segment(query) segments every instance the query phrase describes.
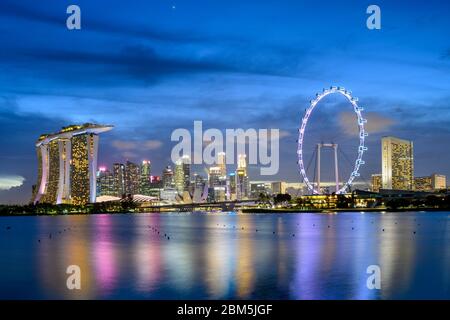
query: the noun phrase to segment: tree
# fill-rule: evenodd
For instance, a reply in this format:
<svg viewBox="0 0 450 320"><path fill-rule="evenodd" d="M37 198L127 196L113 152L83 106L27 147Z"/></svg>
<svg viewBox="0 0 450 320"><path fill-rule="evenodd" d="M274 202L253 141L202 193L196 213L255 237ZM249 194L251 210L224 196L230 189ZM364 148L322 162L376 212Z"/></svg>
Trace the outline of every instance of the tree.
<svg viewBox="0 0 450 320"><path fill-rule="evenodd" d="M442 203L441 199L434 195L430 195L426 197L425 202L425 203L427 206L435 208L436 207L440 207L440 206Z"/></svg>
<svg viewBox="0 0 450 320"><path fill-rule="evenodd" d="M291 197L289 194L277 194L274 199L274 202L278 204L279 203L290 202L292 198Z"/></svg>
<svg viewBox="0 0 450 320"><path fill-rule="evenodd" d="M399 208L406 207L409 205L409 201L405 199L401 198L394 198L386 201L386 207L391 208L389 209L395 210Z"/></svg>

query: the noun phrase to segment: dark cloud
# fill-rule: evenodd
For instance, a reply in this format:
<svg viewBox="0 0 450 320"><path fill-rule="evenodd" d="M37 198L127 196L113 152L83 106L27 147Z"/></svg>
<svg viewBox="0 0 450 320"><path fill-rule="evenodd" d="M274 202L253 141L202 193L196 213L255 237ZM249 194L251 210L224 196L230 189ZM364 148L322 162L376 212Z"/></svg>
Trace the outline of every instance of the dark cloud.
<svg viewBox="0 0 450 320"><path fill-rule="evenodd" d="M50 50L43 48L35 51L17 52L11 54L7 58L5 53L0 54L4 59L4 63L11 58L11 64L15 63L19 66L25 63L33 66L33 70L41 76L54 80L69 82L73 84L83 86L87 84L99 86L112 85L120 85L133 81L143 81L147 83L153 83L164 77L183 74L192 74L206 72L217 72L234 71L233 68L224 64L201 60L191 60L179 58L166 58L156 53L152 48L141 45L123 47L119 52L113 52L65 50Z"/></svg>
<svg viewBox="0 0 450 320"><path fill-rule="evenodd" d="M131 24L122 24L117 21L109 21L107 22L99 20L98 14L92 19L93 15L85 14L87 11L82 10L82 27L83 31L90 31L104 33L109 35L114 34L120 36L141 38L147 40L153 40L167 42L192 42L205 40L205 38L191 33L181 32L173 33L155 29L151 29L147 26L142 26ZM42 6L37 8L31 4L35 1L22 1L20 6L16 1L1 0L0 5L0 15L10 18L14 18L24 20L30 22L35 22L48 24L54 26L65 28L68 15L66 13L67 3L53 3L46 7Z"/></svg>
<svg viewBox="0 0 450 320"><path fill-rule="evenodd" d="M448 49L444 51L441 56L441 59L448 60L446 59L450 59L450 49Z"/></svg>

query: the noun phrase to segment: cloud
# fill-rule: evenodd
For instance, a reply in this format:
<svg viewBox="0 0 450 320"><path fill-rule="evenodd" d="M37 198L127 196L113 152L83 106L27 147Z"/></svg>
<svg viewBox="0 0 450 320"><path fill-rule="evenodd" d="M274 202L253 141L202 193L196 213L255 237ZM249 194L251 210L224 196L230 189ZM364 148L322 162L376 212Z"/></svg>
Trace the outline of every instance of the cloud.
<svg viewBox="0 0 450 320"><path fill-rule="evenodd" d="M123 151L128 150L132 150L136 148L136 143L131 141L113 140L112 143L113 147L114 147L119 150Z"/></svg>
<svg viewBox="0 0 450 320"><path fill-rule="evenodd" d="M386 117L378 113L374 112L367 112L362 116L367 119L367 123L365 126L366 131L370 134L386 132L391 126L395 124L394 119ZM345 134L353 136L358 135L358 127L356 121L356 115L352 112L348 111L344 111L339 114L338 119L338 123L341 128L345 133Z"/></svg>
<svg viewBox="0 0 450 320"><path fill-rule="evenodd" d="M441 59L446 60L446 59L450 59L450 49L448 49L444 51L441 55Z"/></svg>
<svg viewBox="0 0 450 320"><path fill-rule="evenodd" d="M194 74L224 72L234 72L239 71L237 67L216 60L205 58L167 56L156 52L152 46L140 45L127 45L118 49L96 50L52 49L48 48L30 49L17 49L0 53L2 60L10 66L19 66L24 63L30 64L42 77L77 85L95 85L99 86L116 85L138 81L147 84L157 82L165 77L184 74Z"/></svg>
<svg viewBox="0 0 450 320"><path fill-rule="evenodd" d="M163 144L161 141L157 140L132 141L126 140L113 140L112 142L112 146L118 150L123 151L133 151L144 150L142 151L159 149Z"/></svg>
<svg viewBox="0 0 450 320"><path fill-rule="evenodd" d="M112 156L116 158L118 162L124 159L129 160L134 160L139 161L148 157L148 151L156 150L162 147L163 145L162 141L149 139L150 140L112 140L111 145L118 153L113 151Z"/></svg>
<svg viewBox="0 0 450 320"><path fill-rule="evenodd" d="M0 191L9 190L13 188L22 186L25 179L24 177L16 175L0 175Z"/></svg>
<svg viewBox="0 0 450 320"><path fill-rule="evenodd" d="M88 15L83 15L83 30L87 30L100 33L111 34L115 34L120 36L140 38L148 40L152 40L168 42L191 42L200 41L204 38L194 34L185 32L179 32L175 33L163 31L156 28L149 28L148 25L143 26L141 25L120 24L115 20L111 23L99 20L94 20ZM31 8L34 1L30 1L29 5L17 5L15 0L11 2L4 0L0 1L0 14L10 18L11 17L18 19L51 25L58 27L64 27L65 20L60 18L60 14L55 11L61 8L54 5L52 12L41 10L36 10L36 7Z"/></svg>
<svg viewBox="0 0 450 320"><path fill-rule="evenodd" d="M278 137L274 136L272 136L271 131L273 129L267 129L267 135L264 131L258 132L258 129L256 129L258 134L258 137L261 139L266 139L269 141L275 140L277 138L280 140L286 137L292 136L290 135L292 134L288 131L280 129L277 130L279 130L278 135ZM247 141L246 142L247 144Z"/></svg>
<svg viewBox="0 0 450 320"><path fill-rule="evenodd" d="M157 140L148 140L143 143L144 149L149 150L153 150L158 149L164 144L161 141Z"/></svg>
<svg viewBox="0 0 450 320"><path fill-rule="evenodd" d="M124 151L123 153L122 151L122 156L126 159L137 158L138 156L139 155L134 152L130 151Z"/></svg>

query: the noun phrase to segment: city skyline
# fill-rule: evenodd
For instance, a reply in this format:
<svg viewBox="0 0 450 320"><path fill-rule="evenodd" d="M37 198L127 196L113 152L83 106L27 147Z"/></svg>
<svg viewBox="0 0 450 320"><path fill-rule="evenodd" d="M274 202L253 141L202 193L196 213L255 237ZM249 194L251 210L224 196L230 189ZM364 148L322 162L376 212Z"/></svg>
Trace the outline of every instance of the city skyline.
<svg viewBox="0 0 450 320"><path fill-rule="evenodd" d="M185 154L175 162L169 183L165 182L165 173L172 168L170 164L158 175L151 171L152 165L151 160L145 159L138 163L126 160L125 164L116 162L110 166L98 165L97 153L99 148L98 134L113 129L111 125L105 126L88 123L81 125L71 125L63 127L59 132L40 135L36 143L38 166L38 182L33 186L31 202L84 204L95 201L100 196L111 196L119 198L129 195L155 196L164 201L163 193L171 192L169 197L173 202L177 196L182 199L187 195L190 200L194 199L199 178L203 180L203 186L209 186L208 201L217 201L249 199L252 184L277 183L305 186L293 189L295 194L306 187L303 182L274 179L252 181L247 172L248 165L245 154L236 154L236 170L227 175L226 152L216 153L216 161L212 166L201 165L207 174L207 179L197 172L191 170L191 158ZM436 191L446 188L446 176L433 171L427 176L415 176L413 142L391 136L383 136L381 140L381 173L371 173L371 180L356 179L355 184L364 186L363 190L377 191L381 189L428 191ZM89 160L85 164L86 170L78 169L76 163L85 159ZM88 186L85 190L76 187L77 181ZM87 140L84 149L77 141L82 142L85 135ZM157 185L151 186L151 179L156 179ZM333 183L325 182L327 190ZM157 196L151 188L159 189ZM216 195L218 188L222 195ZM88 195L78 197L77 194Z"/></svg>
<svg viewBox="0 0 450 320"><path fill-rule="evenodd" d="M4 71L0 77L0 124L2 140L0 178L0 203L27 202L31 196L31 187L37 179L36 157L32 144L39 134L72 123L111 123L118 129L105 136L99 151L100 165L118 162L125 158L134 161L150 158L156 172L161 172L170 161L170 132L176 128L191 128L194 120L203 120L206 128L281 128L279 180L299 178L295 161L295 141L301 117L313 93L323 87L335 84L351 88L365 108L368 121L368 151L365 155L366 164L361 173L367 177L380 172L381 156L379 144L382 136L391 135L414 142L415 161L414 170L418 177L437 173L450 176L450 153L441 147L450 139L448 98L450 58L447 32L450 23L445 14L450 4L431 1L418 5L379 1L383 11L383 27L378 33L367 30L365 23L366 4L322 3L287 2L281 7L275 2L238 4L185 2L174 9L168 4L141 2L123 14L125 4L111 0L109 11L97 17L100 8L94 3L83 3L83 28L77 33L64 29L65 4L59 3L44 7L32 1L15 2L7 0L0 4L0 19L7 21L11 29L0 34L3 46L1 64ZM311 133L314 138L330 140L327 130L340 132L342 141L354 139L349 107L338 100L328 100L312 122L317 125ZM248 166L249 175L255 180L260 180L254 167ZM22 42L32 29L37 36L31 41ZM273 22L269 28L266 23L268 16ZM53 45L46 38L56 39Z"/></svg>

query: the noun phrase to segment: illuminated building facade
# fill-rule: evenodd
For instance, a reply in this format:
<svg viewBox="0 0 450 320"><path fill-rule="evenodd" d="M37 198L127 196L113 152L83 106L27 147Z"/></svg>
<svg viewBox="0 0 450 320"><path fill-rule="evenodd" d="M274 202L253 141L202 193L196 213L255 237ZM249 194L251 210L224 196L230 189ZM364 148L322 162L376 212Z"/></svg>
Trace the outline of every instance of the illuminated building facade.
<svg viewBox="0 0 450 320"><path fill-rule="evenodd" d="M95 202L96 196L96 189L97 179L96 174L99 134L111 130L113 126L106 126L86 123L82 125L73 125L63 128L59 133L41 135L36 144L38 156L38 180L37 187L33 195L33 202L57 204L65 203L78 204L85 204L91 202Z"/></svg>
<svg viewBox="0 0 450 320"><path fill-rule="evenodd" d="M249 188L249 179L247 174L247 170L246 155L244 154L239 154L238 157L238 166L236 170L235 176L236 182L236 198L237 200L241 200L248 199L250 191Z"/></svg>
<svg viewBox="0 0 450 320"><path fill-rule="evenodd" d="M447 188L446 181L446 177L445 175L437 174L433 174L432 177L432 186L434 190L440 190L445 189Z"/></svg>
<svg viewBox="0 0 450 320"><path fill-rule="evenodd" d="M382 185L383 189L408 190L412 190L414 187L414 170L413 145L412 141L403 140L393 137L382 137Z"/></svg>
<svg viewBox="0 0 450 320"><path fill-rule="evenodd" d="M211 166L208 171L208 183L209 187L208 192L208 199L211 201L225 201L227 198L227 179L226 175L222 175L223 171L220 166Z"/></svg>
<svg viewBox="0 0 450 320"><path fill-rule="evenodd" d="M180 193L182 193L189 190L190 182L190 168L191 164L190 157L186 155L184 155L184 156L177 160L175 164L175 170L174 174L175 178L175 186L176 190Z"/></svg>
<svg viewBox="0 0 450 320"><path fill-rule="evenodd" d="M144 160L142 163L140 170L140 172L139 193L142 195L150 195L150 191L151 185L150 186L151 180L151 162L148 160Z"/></svg>
<svg viewBox="0 0 450 320"><path fill-rule="evenodd" d="M100 167L98 171L97 172L97 197L102 196L116 196L116 193L114 187L114 176L112 172L110 171L105 167Z"/></svg>
<svg viewBox="0 0 450 320"><path fill-rule="evenodd" d="M236 201L236 176L235 172L233 172L229 174L229 199L234 201L235 199Z"/></svg>
<svg viewBox="0 0 450 320"><path fill-rule="evenodd" d="M129 161L126 162L125 171L125 193L127 194L136 195L134 194L139 194L140 176L140 169L139 165Z"/></svg>
<svg viewBox="0 0 450 320"><path fill-rule="evenodd" d="M382 174L372 174L371 179L371 191L375 192L379 192L379 191L382 187Z"/></svg>
<svg viewBox="0 0 450 320"><path fill-rule="evenodd" d="M174 188L175 186L174 182L173 171L171 167L169 166L168 166L163 170L162 177L162 184L164 189Z"/></svg>
<svg viewBox="0 0 450 320"><path fill-rule="evenodd" d="M446 177L445 175L435 174L430 175L432 176L419 177L415 177L414 180L414 186L416 191L438 191L444 189L446 189Z"/></svg>
<svg viewBox="0 0 450 320"><path fill-rule="evenodd" d="M125 165L120 163L114 163L113 168L114 184L113 189L114 187L114 196L121 198L124 196L125 192Z"/></svg>
<svg viewBox="0 0 450 320"><path fill-rule="evenodd" d="M226 156L225 152L219 152L217 156L217 165L220 169L222 177L227 175L226 162Z"/></svg>
<svg viewBox="0 0 450 320"><path fill-rule="evenodd" d="M183 191L187 191L189 190L191 175L191 160L189 156L188 155L184 155L182 158L183 174L184 175L183 180L184 184L183 187Z"/></svg>
<svg viewBox="0 0 450 320"><path fill-rule="evenodd" d="M183 164L182 159L178 159L175 164L174 176L175 178L175 186L176 190L180 193L182 193L184 189L184 177Z"/></svg>

